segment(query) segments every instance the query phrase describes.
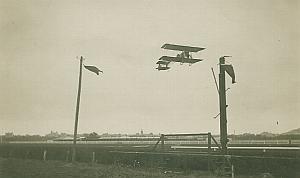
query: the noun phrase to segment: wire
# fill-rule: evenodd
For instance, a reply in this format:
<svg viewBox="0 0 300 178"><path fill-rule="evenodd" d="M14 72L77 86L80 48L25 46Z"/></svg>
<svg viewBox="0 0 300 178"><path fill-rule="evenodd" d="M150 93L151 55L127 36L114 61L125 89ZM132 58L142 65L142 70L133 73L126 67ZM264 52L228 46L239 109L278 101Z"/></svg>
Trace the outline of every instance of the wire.
<svg viewBox="0 0 300 178"><path fill-rule="evenodd" d="M219 90L218 86L215 75L213 68L211 66L211 68L213 75L216 87L218 93L219 95Z"/></svg>

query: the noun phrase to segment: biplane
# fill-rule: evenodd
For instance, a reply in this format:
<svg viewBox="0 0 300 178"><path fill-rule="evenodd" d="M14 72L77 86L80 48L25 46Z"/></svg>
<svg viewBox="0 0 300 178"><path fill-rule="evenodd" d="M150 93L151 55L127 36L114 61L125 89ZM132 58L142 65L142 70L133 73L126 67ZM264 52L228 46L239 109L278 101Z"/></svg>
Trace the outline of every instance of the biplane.
<svg viewBox="0 0 300 178"><path fill-rule="evenodd" d="M181 64L186 63L187 63L190 65L191 65L197 62L202 61L202 59L194 59L191 54L192 53L198 52L205 49L206 48L197 47L193 47L180 45L168 44L164 44L161 48L169 50L181 51L182 52L175 57L166 56L162 56L157 63L159 65L156 69L160 70L162 68L166 68L162 70L167 70L171 67L166 66L171 62L177 62ZM162 66L163 65L165 66Z"/></svg>

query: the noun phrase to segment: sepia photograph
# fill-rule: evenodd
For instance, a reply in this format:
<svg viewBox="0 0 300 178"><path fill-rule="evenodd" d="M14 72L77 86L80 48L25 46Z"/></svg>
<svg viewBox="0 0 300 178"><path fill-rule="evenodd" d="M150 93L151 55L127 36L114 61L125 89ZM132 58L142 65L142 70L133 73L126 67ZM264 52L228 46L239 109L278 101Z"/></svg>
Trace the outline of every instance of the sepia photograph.
<svg viewBox="0 0 300 178"><path fill-rule="evenodd" d="M300 178L300 1L295 0L92 0L0 0L0 178L227 178Z"/></svg>

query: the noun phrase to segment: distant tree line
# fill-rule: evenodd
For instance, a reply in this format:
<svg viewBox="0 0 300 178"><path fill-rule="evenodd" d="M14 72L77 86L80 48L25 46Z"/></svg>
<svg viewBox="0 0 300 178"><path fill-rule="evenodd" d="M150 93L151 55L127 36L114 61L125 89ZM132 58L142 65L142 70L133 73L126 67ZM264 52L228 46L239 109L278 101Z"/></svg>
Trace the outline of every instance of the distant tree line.
<svg viewBox="0 0 300 178"><path fill-rule="evenodd" d="M43 141L52 140L58 138L73 137L72 134L60 133L51 131L51 133L44 136L38 135L15 135L11 132L7 133L4 135L0 136L1 137L1 141L2 143L14 141ZM280 134L282 135L269 134L263 135L265 134L258 134L244 133L246 134L234 135L229 135L227 136L233 140L300 140L300 134ZM90 140L96 140L101 137L118 137L125 136L121 134L111 134L105 133L101 135L100 135L95 132L91 132L93 133L87 133L79 134L78 137L84 137L89 139ZM131 136L126 134L124 135L127 136Z"/></svg>
<svg viewBox="0 0 300 178"><path fill-rule="evenodd" d="M5 135L1 135L1 141L2 143L16 141L43 141L52 140L58 138L73 137L73 135L72 134L53 132L52 130L51 133L44 135L46 136L36 135L27 135L29 134L23 135L15 135L11 132L5 133ZM96 132L94 132L90 133L78 134L78 137L85 137L91 139L96 139L100 137Z"/></svg>
<svg viewBox="0 0 300 178"><path fill-rule="evenodd" d="M8 137L4 135L5 136L1 136L1 141L4 142L19 141L45 141L48 139L44 136L36 135L16 135L10 136Z"/></svg>

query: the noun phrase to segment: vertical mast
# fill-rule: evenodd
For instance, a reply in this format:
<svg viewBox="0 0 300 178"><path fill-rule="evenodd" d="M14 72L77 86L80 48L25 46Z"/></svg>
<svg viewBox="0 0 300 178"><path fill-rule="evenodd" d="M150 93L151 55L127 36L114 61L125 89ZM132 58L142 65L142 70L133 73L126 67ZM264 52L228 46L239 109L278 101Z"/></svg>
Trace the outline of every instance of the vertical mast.
<svg viewBox="0 0 300 178"><path fill-rule="evenodd" d="M82 72L82 68L83 58L81 55L80 62L80 66L79 77L78 92L77 97L76 110L75 119L74 132L73 145L72 160L73 162L76 161L76 146L77 132L78 124L79 110L80 102L81 88Z"/></svg>
<svg viewBox="0 0 300 178"><path fill-rule="evenodd" d="M220 116L220 137L222 152L223 154L227 154L227 141L228 143L227 134L227 124L226 103L226 99L225 80L225 67L224 69L225 61L225 57L221 57L219 60L220 71L219 76L219 98Z"/></svg>

